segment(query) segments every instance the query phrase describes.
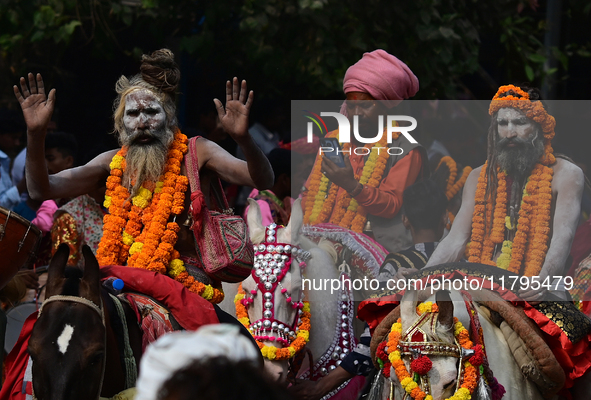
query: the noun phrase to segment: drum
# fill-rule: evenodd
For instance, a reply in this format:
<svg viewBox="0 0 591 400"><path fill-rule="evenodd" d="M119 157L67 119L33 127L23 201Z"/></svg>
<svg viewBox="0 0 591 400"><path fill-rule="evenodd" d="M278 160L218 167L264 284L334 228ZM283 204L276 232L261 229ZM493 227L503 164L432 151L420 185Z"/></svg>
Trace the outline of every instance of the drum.
<svg viewBox="0 0 591 400"><path fill-rule="evenodd" d="M6 314L7 321L5 338L4 349L8 355L17 341L25 321L32 313L37 311L37 306L35 302L28 302L26 303L22 303L8 310Z"/></svg>
<svg viewBox="0 0 591 400"><path fill-rule="evenodd" d="M17 214L0 206L0 288L3 288L16 274L20 268L27 264L34 262L36 252L42 236L41 231L29 221Z"/></svg>

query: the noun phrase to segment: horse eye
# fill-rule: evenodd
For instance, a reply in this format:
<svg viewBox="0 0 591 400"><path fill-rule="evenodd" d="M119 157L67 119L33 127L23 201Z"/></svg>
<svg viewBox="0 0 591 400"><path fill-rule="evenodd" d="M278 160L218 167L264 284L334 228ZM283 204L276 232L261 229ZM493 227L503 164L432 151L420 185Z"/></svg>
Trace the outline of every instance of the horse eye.
<svg viewBox="0 0 591 400"><path fill-rule="evenodd" d="M100 362L102 361L104 354L103 352L99 352L99 353L94 354L90 360L89 363L90 366L94 366Z"/></svg>

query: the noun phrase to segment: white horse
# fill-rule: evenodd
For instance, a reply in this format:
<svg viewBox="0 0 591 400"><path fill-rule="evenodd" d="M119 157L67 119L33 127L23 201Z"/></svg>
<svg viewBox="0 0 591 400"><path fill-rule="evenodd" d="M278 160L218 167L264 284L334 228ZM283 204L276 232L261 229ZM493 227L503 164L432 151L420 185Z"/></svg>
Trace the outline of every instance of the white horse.
<svg viewBox="0 0 591 400"><path fill-rule="evenodd" d="M524 376L516 362L502 333L483 313L479 311L479 318L483 331L483 335L489 364L498 381L503 385L506 391L504 399L520 399L537 400L543 398L535 385ZM440 311L435 332L429 324L423 325L423 330L428 334L438 337L441 341L454 345L454 338L453 317L457 317L464 327L470 328L470 320L465 305L464 300L459 292L451 291L452 302L438 302ZM433 366L428 375L432 395L434 400L440 400L450 398L457 389L456 385L458 377L458 359L451 356L430 356ZM402 332L406 332L409 327L419 318L416 311L417 301L417 292L408 290L402 298L400 305ZM390 379L394 385L395 399L402 399L404 391L393 369L391 369ZM405 364L408 371L410 371L410 362L409 357L405 357ZM389 394L389 385L385 385L388 393L384 398ZM434 295L427 301L435 301ZM479 399L474 393L472 399Z"/></svg>
<svg viewBox="0 0 591 400"><path fill-rule="evenodd" d="M331 292L331 283L343 279L335 265L337 255L330 242L322 240L318 245L299 233L304 218L299 199L293 204L291 219L286 227L276 227L273 241L277 244L288 244L304 251L295 256L289 270L274 291L274 320L283 321L286 326L294 320L297 311L286 300L287 294L294 302L304 298L304 289L307 289L307 299L310 303L311 315L310 340L306 347L312 352L314 364L311 371L308 360L303 364L299 376L305 379L316 379L327 374L339 364L341 360L355 345L352 323L354 315L352 296L349 290L337 290ZM269 243L268 229L262 226L260 210L256 202L249 200L250 205L247 216L251 240L258 246L262 241ZM260 290L253 298L247 309L251 323L264 317L265 305ZM265 369L279 380L283 380L287 377L288 361L273 361L265 360ZM257 284L250 275L242 284L247 297L252 293L257 291ZM302 253L306 259L306 268L301 269L298 261L302 261ZM314 284L327 284L326 289L315 290ZM226 299L233 289L225 285ZM276 345L275 341L262 341L268 345ZM222 304L223 309L229 308Z"/></svg>
<svg viewBox="0 0 591 400"><path fill-rule="evenodd" d="M499 328L489 320L488 314L476 305L479 320L482 328L486 352L489 365L499 383L503 385L506 391L503 399L514 400L536 400L544 398L537 386L523 375L511 352L505 337ZM426 333L435 335L447 343L454 344L453 316L457 318L468 330L470 326L470 321L464 300L459 292L451 290L451 302L438 303L440 311L435 332L426 324L422 327ZM431 391L434 400L448 399L455 392L458 375L458 367L457 358L449 356L429 356L433 364L432 368L428 373ZM403 297L400 304L400 309L402 332L406 332L419 317L416 312L417 300L417 292L408 290ZM589 398L589 372L575 383L573 390L573 399L579 399ZM393 368L390 369L390 377L394 390L394 399L402 399L404 392ZM383 399L389 398L390 393L389 382L383 389ZM477 388L472 396L473 400L482 400ZM410 362L409 357L405 357L406 369L410 372ZM435 294L426 300L435 302ZM551 399L562 399L558 395Z"/></svg>

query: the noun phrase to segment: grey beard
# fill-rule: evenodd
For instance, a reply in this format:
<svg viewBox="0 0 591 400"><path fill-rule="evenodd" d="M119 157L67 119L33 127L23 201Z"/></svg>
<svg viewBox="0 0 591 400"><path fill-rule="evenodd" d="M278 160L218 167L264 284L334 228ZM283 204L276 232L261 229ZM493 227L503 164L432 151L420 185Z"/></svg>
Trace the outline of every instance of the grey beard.
<svg viewBox="0 0 591 400"><path fill-rule="evenodd" d="M123 178L123 183L130 191L132 197L137 195L142 184L147 181L156 182L163 173L168 153L168 149L174 138L173 132L166 128L155 132L143 131L132 133L128 133L121 140L121 145L127 145L128 149L126 157L126 166ZM145 144L134 143L135 139L142 135L151 135L155 138L152 142ZM133 185L131 181L135 181Z"/></svg>
<svg viewBox="0 0 591 400"><path fill-rule="evenodd" d="M523 183L526 178L530 175L535 165L544 153L544 147L542 138L537 135L532 139L521 139L517 138L509 139L505 138L498 141L496 145L496 164L517 182ZM517 147L506 147L510 143L516 143Z"/></svg>

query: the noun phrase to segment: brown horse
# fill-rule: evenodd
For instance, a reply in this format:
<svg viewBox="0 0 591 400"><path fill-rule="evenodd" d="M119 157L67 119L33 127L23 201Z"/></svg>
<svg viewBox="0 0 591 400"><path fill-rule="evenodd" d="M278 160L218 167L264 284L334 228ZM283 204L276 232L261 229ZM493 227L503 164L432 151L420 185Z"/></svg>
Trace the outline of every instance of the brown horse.
<svg viewBox="0 0 591 400"><path fill-rule="evenodd" d="M63 400L98 399L99 395L105 397L111 397L125 389L126 369L121 356L124 352L121 339L116 335L114 325L123 325L113 308L113 299L101 285L101 276L98 262L88 247L84 245L83 252L85 260L84 269L66 268L69 251L67 245L61 245L49 265L46 295L46 300L32 331L28 346L28 350L33 362L32 373L34 395L39 400ZM137 367L141 354L141 332L134 313L126 303L122 301L131 350L135 359L135 371L130 372L137 374ZM130 373L129 366L126 373Z"/></svg>

